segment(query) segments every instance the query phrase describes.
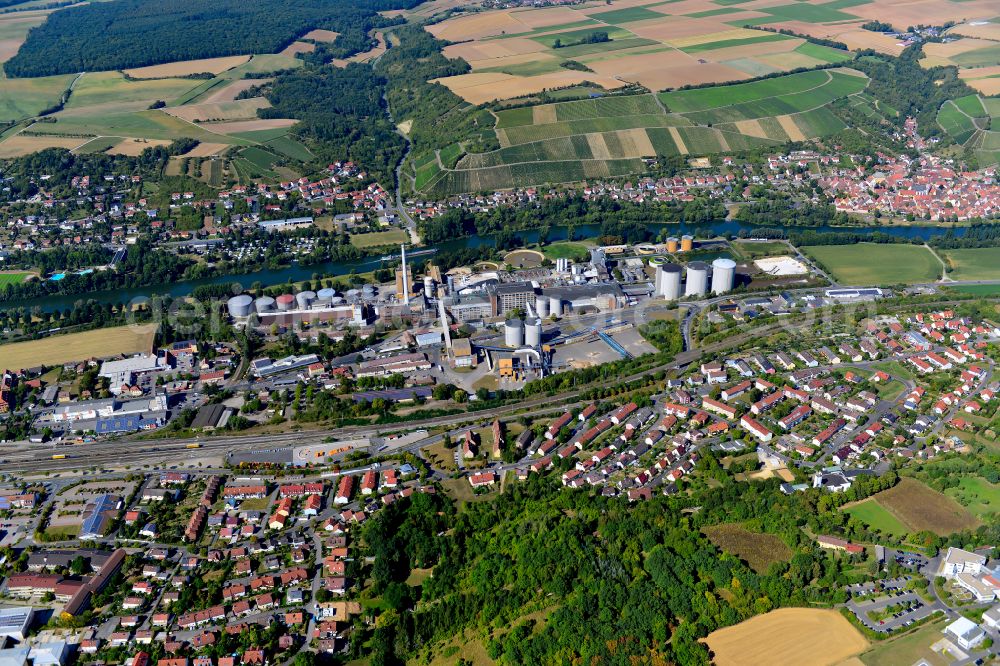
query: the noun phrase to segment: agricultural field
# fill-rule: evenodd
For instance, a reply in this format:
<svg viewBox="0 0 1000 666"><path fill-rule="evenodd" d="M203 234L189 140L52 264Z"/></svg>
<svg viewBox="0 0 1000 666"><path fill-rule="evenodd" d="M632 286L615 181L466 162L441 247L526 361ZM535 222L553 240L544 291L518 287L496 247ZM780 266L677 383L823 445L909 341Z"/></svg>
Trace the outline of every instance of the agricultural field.
<svg viewBox="0 0 1000 666"><path fill-rule="evenodd" d="M939 261L927 247L912 245L859 243L852 245L807 246L800 249L832 274L833 279L842 284L859 286L933 282L940 277L942 269Z"/></svg>
<svg viewBox="0 0 1000 666"><path fill-rule="evenodd" d="M837 133L846 126L826 106L834 100L863 92L868 80L853 70L837 68L812 71L742 84L659 94L614 95L495 111L496 133L501 148L492 152L465 154L451 171L448 164L438 164L433 155L420 156L415 163L416 190L438 194L496 189L623 175L645 170L643 159L679 155L707 155L822 137Z"/></svg>
<svg viewBox="0 0 1000 666"><path fill-rule="evenodd" d="M455 42L445 48L445 56L467 60L473 73L441 79L441 83L473 104L517 97L587 82L613 91L625 83L637 83L655 92L695 84L732 82L768 74L850 60L852 54L795 37L744 25L776 27L793 17L820 23L858 18L842 10L797 3L783 6L766 6L770 0L754 0L738 7L726 7L704 0L689 0L678 3L647 1L616 9L591 5L498 10L457 16L428 27L435 36ZM586 67L569 69L563 64L570 60Z"/></svg>
<svg viewBox="0 0 1000 666"><path fill-rule="evenodd" d="M949 496L940 493L914 479L903 477L896 486L874 495L873 499L906 526L910 532L929 531L942 536L966 529L971 529L978 524L976 517Z"/></svg>
<svg viewBox="0 0 1000 666"><path fill-rule="evenodd" d="M736 524L724 524L704 528L703 531L712 543L722 550L746 562L753 569L759 573L765 573L772 564L790 559L793 552L781 539L774 535L750 531Z"/></svg>
<svg viewBox="0 0 1000 666"><path fill-rule="evenodd" d="M11 122L35 115L58 104L62 96L76 78L73 74L29 79L14 79L0 78L0 123Z"/></svg>
<svg viewBox="0 0 1000 666"><path fill-rule="evenodd" d="M873 529L877 530L886 535L897 537L904 537L909 531L903 523L874 499L869 498L843 508L843 511Z"/></svg>
<svg viewBox="0 0 1000 666"><path fill-rule="evenodd" d="M969 249L960 249L944 250L939 253L953 270L947 276L953 280L960 281L995 280L1000 279L1000 248L971 248Z"/></svg>
<svg viewBox="0 0 1000 666"><path fill-rule="evenodd" d="M720 666L737 666L745 664L795 664L799 666L831 666L846 662L866 649L870 643L844 617L832 609L783 608L754 617L739 624L714 631L704 641L714 654L714 663Z"/></svg>
<svg viewBox="0 0 1000 666"><path fill-rule="evenodd" d="M127 326L60 335L33 341L0 345L0 366L14 370L45 365L59 365L70 362L84 360L92 357L103 358L121 354L131 354L151 351L157 324Z"/></svg>
<svg viewBox="0 0 1000 666"><path fill-rule="evenodd" d="M993 129L1000 124L1000 101L993 98L987 98L977 95L971 95L945 102L938 111L937 120L940 127L958 143L974 151L977 158L982 166L994 164L1000 161L1000 131ZM1000 87L996 92L1000 95Z"/></svg>

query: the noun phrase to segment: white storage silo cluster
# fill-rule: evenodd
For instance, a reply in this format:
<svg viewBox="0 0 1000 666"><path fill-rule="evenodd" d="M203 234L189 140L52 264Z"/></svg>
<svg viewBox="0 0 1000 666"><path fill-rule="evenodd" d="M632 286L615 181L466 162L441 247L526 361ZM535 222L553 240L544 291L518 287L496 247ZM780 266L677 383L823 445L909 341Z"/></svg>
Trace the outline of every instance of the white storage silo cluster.
<svg viewBox="0 0 1000 666"><path fill-rule="evenodd" d="M555 296L549 297L549 312L550 316L561 317L562 315L562 303L560 298Z"/></svg>
<svg viewBox="0 0 1000 666"><path fill-rule="evenodd" d="M735 278L736 264L732 259L726 258L716 258L712 264L712 293L717 295L729 292L733 289Z"/></svg>
<svg viewBox="0 0 1000 666"><path fill-rule="evenodd" d="M708 286L708 281L709 265L703 262L697 261L687 263L686 272L685 296L702 296L706 294Z"/></svg>
<svg viewBox="0 0 1000 666"><path fill-rule="evenodd" d="M540 297L536 299L535 306L537 313L538 317L544 319L549 316L549 299L544 297Z"/></svg>
<svg viewBox="0 0 1000 666"><path fill-rule="evenodd" d="M526 346L535 348L540 347L542 335L542 320L536 317L534 318L529 318L525 323L525 334L524 343Z"/></svg>
<svg viewBox="0 0 1000 666"><path fill-rule="evenodd" d="M658 282L657 294L668 300L677 300L681 295L681 275L682 269L680 265L671 263L662 265L657 268Z"/></svg>

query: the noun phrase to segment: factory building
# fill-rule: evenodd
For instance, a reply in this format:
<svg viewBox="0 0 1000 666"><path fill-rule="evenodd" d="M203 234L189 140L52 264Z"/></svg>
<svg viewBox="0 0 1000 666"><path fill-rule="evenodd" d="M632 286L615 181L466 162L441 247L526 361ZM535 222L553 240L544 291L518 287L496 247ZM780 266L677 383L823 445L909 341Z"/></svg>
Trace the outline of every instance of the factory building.
<svg viewBox="0 0 1000 666"><path fill-rule="evenodd" d="M549 314L555 316L561 316L565 307L574 313L584 309L595 309L599 311L606 311L618 309L624 307L627 301L621 287L616 283L600 283L547 288L543 290L543 296L549 298Z"/></svg>
<svg viewBox="0 0 1000 666"><path fill-rule="evenodd" d="M487 288L493 307L493 316L501 316L515 309L526 310L529 305L535 306L536 296L533 286L527 282L511 282L513 283L500 284Z"/></svg>

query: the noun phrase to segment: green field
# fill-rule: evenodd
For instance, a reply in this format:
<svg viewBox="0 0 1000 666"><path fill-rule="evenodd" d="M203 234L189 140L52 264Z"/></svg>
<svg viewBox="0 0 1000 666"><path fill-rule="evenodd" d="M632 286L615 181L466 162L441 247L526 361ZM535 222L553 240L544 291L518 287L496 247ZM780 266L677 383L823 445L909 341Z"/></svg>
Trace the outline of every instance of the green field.
<svg viewBox="0 0 1000 666"><path fill-rule="evenodd" d="M871 647L860 655L859 659L866 666L910 666L924 662L930 666L944 666L951 661L942 657L939 653L932 650L931 646L941 639L943 630L947 623L946 619L939 619L888 640L874 642Z"/></svg>
<svg viewBox="0 0 1000 666"><path fill-rule="evenodd" d="M23 272L13 272L11 273L0 273L0 289L8 285L14 285L22 283L32 275L31 273Z"/></svg>
<svg viewBox="0 0 1000 666"><path fill-rule="evenodd" d="M146 106L157 100L169 101L186 91L198 86L200 82L192 79L176 78L137 80L127 80L120 72L95 72L83 74L77 82L66 106L67 110L98 105L113 104L117 106L132 103L139 103Z"/></svg>
<svg viewBox="0 0 1000 666"><path fill-rule="evenodd" d="M927 247L912 245L859 243L851 245L808 246L800 249L831 273L835 280L841 284L861 286L932 282L940 277L942 266Z"/></svg>
<svg viewBox="0 0 1000 666"><path fill-rule="evenodd" d="M963 285L961 286L949 287L953 290L962 293L966 293L981 296L991 296L1000 294L1000 285Z"/></svg>
<svg viewBox="0 0 1000 666"><path fill-rule="evenodd" d="M130 113L98 113L88 109L61 112L55 115L56 123L37 123L31 126L30 131L34 133L76 136L113 137L134 137L152 139L173 140L184 137L190 137L208 143L231 143L239 145L250 144L244 140L211 132L196 125L176 118L158 110L147 110Z"/></svg>
<svg viewBox="0 0 1000 666"><path fill-rule="evenodd" d="M1000 248L994 247L992 248L979 248L944 250L940 253L945 260L954 270L947 275L952 279L958 281L1000 280Z"/></svg>
<svg viewBox="0 0 1000 666"><path fill-rule="evenodd" d="M401 229L392 229L384 231L358 234L351 233L350 237L350 243L356 247L361 248L366 248L387 245L397 245L407 242L409 237L406 231Z"/></svg>
<svg viewBox="0 0 1000 666"><path fill-rule="evenodd" d="M857 519L871 528L878 530L887 536L902 537L909 533L904 524L873 499L867 499L845 508L844 512Z"/></svg>
<svg viewBox="0 0 1000 666"><path fill-rule="evenodd" d="M589 257L589 252L588 247L580 243L568 242L559 242L543 247L541 251L548 258L553 260L558 259L565 259L580 260Z"/></svg>
<svg viewBox="0 0 1000 666"><path fill-rule="evenodd" d="M489 152L462 155L453 169L447 160L455 156L457 145L440 149L443 171L430 154L419 155L413 164L416 190L439 197L454 193L569 182L626 175L647 170L642 158L688 155L699 156L777 146L796 137L818 138L833 135L846 126L827 106L832 100L863 92L868 79L840 69L810 71L733 85L658 94L614 95L496 111L496 134L502 148ZM761 129L736 124L742 121L751 121Z"/></svg>
<svg viewBox="0 0 1000 666"><path fill-rule="evenodd" d="M959 486L946 489L945 494L954 499L979 518L983 518L993 513L1000 511L1000 486L995 485L979 477L962 476L959 480Z"/></svg>
<svg viewBox="0 0 1000 666"><path fill-rule="evenodd" d="M788 244L778 241L756 242L734 241L731 244L735 252L745 259L752 260L758 258L773 256L778 256L792 254Z"/></svg>
<svg viewBox="0 0 1000 666"><path fill-rule="evenodd" d="M28 79L14 79L0 78L0 122L12 122L35 115L57 104L76 76L74 74Z"/></svg>
<svg viewBox="0 0 1000 666"><path fill-rule="evenodd" d="M680 48L681 51L690 54L695 54L708 51L739 46L743 46L758 43L782 41L792 38L784 35L771 33L763 33L760 35L751 37L730 39L704 43Z"/></svg>

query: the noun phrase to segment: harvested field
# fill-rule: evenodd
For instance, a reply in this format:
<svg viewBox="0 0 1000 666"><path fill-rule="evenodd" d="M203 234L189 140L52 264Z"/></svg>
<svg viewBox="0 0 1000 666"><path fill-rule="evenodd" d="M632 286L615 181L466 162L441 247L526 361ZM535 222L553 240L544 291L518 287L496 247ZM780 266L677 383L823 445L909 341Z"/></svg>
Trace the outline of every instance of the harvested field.
<svg viewBox="0 0 1000 666"><path fill-rule="evenodd" d="M750 619L737 625L712 632L704 641L714 653L714 662L720 666L745 666L749 664L794 664L798 666L832 666L859 654L870 644L839 612L826 609L783 608Z"/></svg>
<svg viewBox="0 0 1000 666"><path fill-rule="evenodd" d="M962 56L976 51L990 49L997 46L996 42L980 39L963 38L952 42L944 43L929 43L923 46L925 57L920 61L921 65L928 67L938 65L959 65Z"/></svg>
<svg viewBox="0 0 1000 666"><path fill-rule="evenodd" d="M114 154L130 156L138 156L147 148L170 145L170 141L158 139L148 139L126 138L115 145L106 151L109 154Z"/></svg>
<svg viewBox="0 0 1000 666"><path fill-rule="evenodd" d="M189 122L219 122L235 120L246 120L257 119L257 110L270 107L270 103L263 96L226 102L193 104L176 107L169 107L163 110L173 116Z"/></svg>
<svg viewBox="0 0 1000 666"><path fill-rule="evenodd" d="M202 127L213 132L223 134L234 134L234 133L287 128L295 125L298 121L291 119L258 119L256 120L249 120L213 123L204 123Z"/></svg>
<svg viewBox="0 0 1000 666"><path fill-rule="evenodd" d="M279 53L282 55L295 57L294 56L299 53L310 53L316 50L316 45L310 42L294 41Z"/></svg>
<svg viewBox="0 0 1000 666"><path fill-rule="evenodd" d="M968 85L984 95L991 96L1000 95L1000 77L994 77L992 78L986 78L970 80L967 81Z"/></svg>
<svg viewBox="0 0 1000 666"><path fill-rule="evenodd" d="M334 42L339 36L338 32L322 29L314 29L302 36L300 39L305 40L312 40L318 42Z"/></svg>
<svg viewBox="0 0 1000 666"><path fill-rule="evenodd" d="M56 365L93 358L107 358L122 354L132 354L151 351L155 332L157 328L156 324L110 328L55 336L38 340L0 345L0 366L15 370L43 365Z"/></svg>
<svg viewBox="0 0 1000 666"><path fill-rule="evenodd" d="M971 529L978 525L976 518L951 498L932 489L915 479L904 477L896 486L872 496L912 532L927 530L943 536L965 529Z"/></svg>
<svg viewBox="0 0 1000 666"><path fill-rule="evenodd" d="M765 573L773 563L790 560L792 554L791 549L779 538L774 535L750 531L737 524L723 524L704 528L703 531L711 542L720 549L746 562L752 568L759 573Z"/></svg>
<svg viewBox="0 0 1000 666"><path fill-rule="evenodd" d="M531 27L514 17L512 9L499 11L481 12L463 15L440 23L427 26L427 30L437 38L449 41L460 42L509 33L514 34L531 31Z"/></svg>
<svg viewBox="0 0 1000 666"><path fill-rule="evenodd" d="M24 12L13 12L0 16L0 63L7 61L15 55L25 40L27 33L33 28L42 24L51 11L26 11Z"/></svg>
<svg viewBox="0 0 1000 666"><path fill-rule="evenodd" d="M607 89L615 89L625 86L625 82L606 76L596 76L588 72L566 71L530 77L515 76L499 73L472 73L434 80L444 85L470 103L480 104L500 99L507 99L540 92L550 88L559 88L582 83L588 81L599 84Z"/></svg>
<svg viewBox="0 0 1000 666"><path fill-rule="evenodd" d="M783 115L776 118L782 128L792 141L804 141L807 137L805 136L792 117L787 115Z"/></svg>
<svg viewBox="0 0 1000 666"><path fill-rule="evenodd" d="M185 157L209 157L217 154L230 147L230 144L210 143L199 143L197 146L187 153L184 154Z"/></svg>
<svg viewBox="0 0 1000 666"><path fill-rule="evenodd" d="M0 143L0 159L25 155L48 148L64 148L72 150L88 142L88 138L49 136L30 136L22 134L15 134Z"/></svg>
<svg viewBox="0 0 1000 666"><path fill-rule="evenodd" d="M167 63L139 68L124 71L130 78L145 79L180 77L208 72L214 74L218 74L250 61L250 55L242 55Z"/></svg>
<svg viewBox="0 0 1000 666"><path fill-rule="evenodd" d="M953 27L948 31L949 35L959 35L967 37L993 40L1000 41L1000 23L991 23L976 22L973 24L962 24Z"/></svg>

